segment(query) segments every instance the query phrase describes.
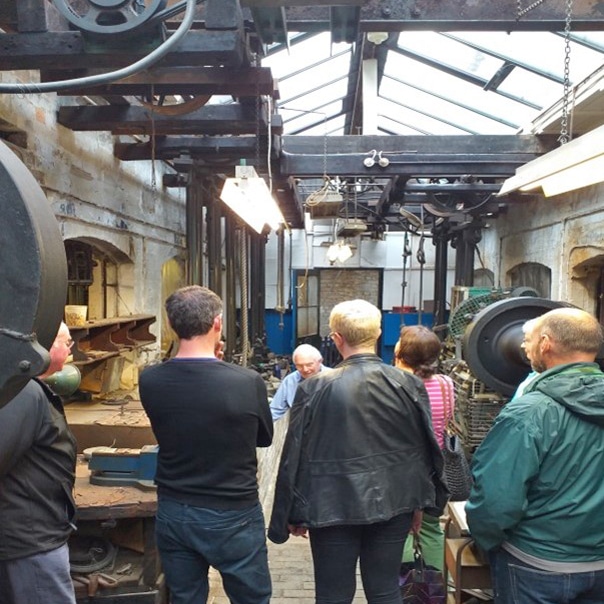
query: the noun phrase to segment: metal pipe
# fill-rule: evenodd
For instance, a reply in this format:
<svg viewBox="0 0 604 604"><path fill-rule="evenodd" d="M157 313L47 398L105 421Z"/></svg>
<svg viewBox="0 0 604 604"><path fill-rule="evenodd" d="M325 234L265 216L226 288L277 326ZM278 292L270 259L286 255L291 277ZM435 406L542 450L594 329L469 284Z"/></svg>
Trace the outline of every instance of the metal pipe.
<svg viewBox="0 0 604 604"><path fill-rule="evenodd" d="M241 328L240 332L241 346L241 365L247 368L249 351L248 308L248 257L247 250L248 240L246 228L244 227L239 230L240 244L240 292L241 298L240 321Z"/></svg>
<svg viewBox="0 0 604 604"><path fill-rule="evenodd" d="M279 325L280 330L284 330L284 314L285 310L284 301L284 263L285 259L284 256L285 252L284 239L284 228L280 228L277 233L277 242L278 246L277 253L277 300L276 309L280 316Z"/></svg>
<svg viewBox="0 0 604 604"><path fill-rule="evenodd" d="M225 254L226 276L226 297L225 301L226 311L226 328L225 359L228 361L233 361L236 347L236 333L237 329L236 312L236 247L237 243L236 238L235 218L228 212L225 216Z"/></svg>
<svg viewBox="0 0 604 604"><path fill-rule="evenodd" d="M171 51L187 33L193 24L195 16L197 0L187 0L185 15L178 29L164 42L145 57L126 67L115 71L79 78L54 82L36 83L20 83L6 84L0 83L0 93L36 94L50 92L56 92L71 89L110 83L127 77L151 67Z"/></svg>

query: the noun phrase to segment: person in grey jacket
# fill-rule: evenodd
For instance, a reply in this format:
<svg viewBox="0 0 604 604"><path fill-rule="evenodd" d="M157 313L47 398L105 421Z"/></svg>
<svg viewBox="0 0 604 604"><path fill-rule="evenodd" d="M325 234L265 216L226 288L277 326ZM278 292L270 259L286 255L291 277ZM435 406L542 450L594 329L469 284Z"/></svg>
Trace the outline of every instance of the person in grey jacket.
<svg viewBox="0 0 604 604"><path fill-rule="evenodd" d="M344 360L333 370L304 381L299 385L290 415L290 424L280 463L272 515L268 536L275 543L283 543L289 536L309 533L314 565L316 602L352 602L356 589L355 567L359 561L365 593L369 602L400 604L398 577L404 541L413 523L420 525L422 509L438 517L442 512L448 495L442 476L443 459L431 427L429 401L422 380L384 363L375 353L377 340L381 332L381 312L365 300L352 300L335 305L330 316L331 337Z"/></svg>
<svg viewBox="0 0 604 604"><path fill-rule="evenodd" d="M66 421L61 400L44 382L33 378L15 398L0 410L0 604L76 604L70 573L67 541L74 527L75 505L72 491L75 479L76 443ZM50 349L50 364L42 378L62 369L73 343L67 326L63 322Z"/></svg>
<svg viewBox="0 0 604 604"><path fill-rule="evenodd" d="M470 531L477 543L489 553L496 604L601 604L604 600L604 491L602 472L604 465L604 374L594 360L602 344L602 328L594 317L577 308L558 308L538 317L525 335L524 348L534 370L540 373L526 386L523 394L505 406L473 457L474 485L466 509Z"/></svg>

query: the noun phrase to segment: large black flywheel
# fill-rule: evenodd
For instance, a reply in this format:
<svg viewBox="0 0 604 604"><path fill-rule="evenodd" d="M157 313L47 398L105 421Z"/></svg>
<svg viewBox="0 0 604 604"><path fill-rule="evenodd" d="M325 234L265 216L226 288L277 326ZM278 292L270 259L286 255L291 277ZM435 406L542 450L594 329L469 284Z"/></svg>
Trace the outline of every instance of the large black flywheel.
<svg viewBox="0 0 604 604"><path fill-rule="evenodd" d="M63 314L67 288L67 266L64 246L59 227L48 201L39 185L24 164L5 144L0 142L0 213L2 226L0 233L0 406L1 408L22 389L30 378L43 372L48 365L49 359L47 350L54 340Z"/></svg>

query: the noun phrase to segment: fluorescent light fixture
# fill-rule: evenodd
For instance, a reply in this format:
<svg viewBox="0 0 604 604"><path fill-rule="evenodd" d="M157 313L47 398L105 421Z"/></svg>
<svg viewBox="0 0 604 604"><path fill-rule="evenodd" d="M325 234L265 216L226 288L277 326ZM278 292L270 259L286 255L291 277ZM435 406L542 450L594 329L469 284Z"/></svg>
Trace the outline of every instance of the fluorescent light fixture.
<svg viewBox="0 0 604 604"><path fill-rule="evenodd" d="M331 245L328 249L326 256L330 264L333 265L337 261L343 264L353 256L353 251L351 246L342 240L338 240L337 242Z"/></svg>
<svg viewBox="0 0 604 604"><path fill-rule="evenodd" d="M272 229L277 230L281 223L285 222L283 216L264 179L259 177L252 166L235 166L236 178L227 178L219 198L228 206L243 220L257 232L261 235L266 224Z"/></svg>
<svg viewBox="0 0 604 604"><path fill-rule="evenodd" d="M498 195L502 195L515 191L529 191L541 188L546 197L557 195L604 181L604 126L599 127L516 169L516 174L505 181Z"/></svg>

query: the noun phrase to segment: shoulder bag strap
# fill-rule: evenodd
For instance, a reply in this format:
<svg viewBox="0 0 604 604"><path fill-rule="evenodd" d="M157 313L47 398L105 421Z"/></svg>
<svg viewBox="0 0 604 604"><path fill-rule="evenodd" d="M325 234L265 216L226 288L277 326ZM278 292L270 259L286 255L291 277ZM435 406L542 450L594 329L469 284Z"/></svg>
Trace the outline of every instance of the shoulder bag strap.
<svg viewBox="0 0 604 604"><path fill-rule="evenodd" d="M449 395L445 389L444 382L443 378L437 374L433 377L435 377L440 387L444 409L444 427L445 429L452 415L452 410L450 404L450 399Z"/></svg>

